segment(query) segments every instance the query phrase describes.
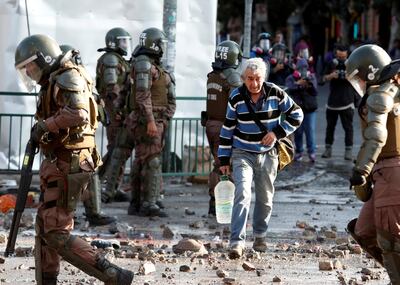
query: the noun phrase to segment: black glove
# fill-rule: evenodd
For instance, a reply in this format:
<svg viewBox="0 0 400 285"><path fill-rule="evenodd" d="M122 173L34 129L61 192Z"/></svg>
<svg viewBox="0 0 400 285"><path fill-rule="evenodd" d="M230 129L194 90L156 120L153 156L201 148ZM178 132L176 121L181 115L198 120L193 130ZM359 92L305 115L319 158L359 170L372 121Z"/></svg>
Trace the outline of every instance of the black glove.
<svg viewBox="0 0 400 285"><path fill-rule="evenodd" d="M353 170L352 175L349 180L350 180L350 188L352 188L352 186L357 186L366 184L366 177L362 174L359 172L355 170Z"/></svg>
<svg viewBox="0 0 400 285"><path fill-rule="evenodd" d="M34 125L31 131L31 138L37 143L39 143L46 132L48 132L47 126L46 126L44 121L42 120L40 120Z"/></svg>

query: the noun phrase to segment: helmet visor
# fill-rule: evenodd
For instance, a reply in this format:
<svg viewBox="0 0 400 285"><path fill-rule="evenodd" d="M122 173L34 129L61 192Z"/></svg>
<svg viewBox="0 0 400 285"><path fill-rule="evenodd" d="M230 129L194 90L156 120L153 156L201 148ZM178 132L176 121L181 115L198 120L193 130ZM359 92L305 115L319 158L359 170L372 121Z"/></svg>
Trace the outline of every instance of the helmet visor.
<svg viewBox="0 0 400 285"><path fill-rule="evenodd" d="M169 48L168 50L168 41L164 39L160 41L160 46L162 54L161 61L162 63L167 64L168 56L169 58L168 52ZM171 54L170 57L171 59Z"/></svg>
<svg viewBox="0 0 400 285"><path fill-rule="evenodd" d="M262 48L266 53L270 48L270 40L268 39L261 39L259 43L260 48Z"/></svg>
<svg viewBox="0 0 400 285"><path fill-rule="evenodd" d="M304 48L306 49L301 49L299 52L299 56L305 59L309 59L309 52L308 48Z"/></svg>
<svg viewBox="0 0 400 285"><path fill-rule="evenodd" d="M119 48L123 50L128 54L126 55L131 55L132 51L132 45L131 38L129 37L117 37L117 43Z"/></svg>
<svg viewBox="0 0 400 285"><path fill-rule="evenodd" d="M40 80L42 76L42 71L39 67L34 61L34 60L38 57L34 56L17 65L16 68L18 75L28 91L29 92L33 91L35 87L38 83Z"/></svg>
<svg viewBox="0 0 400 285"><path fill-rule="evenodd" d="M276 49L275 51L274 49L272 56L278 60L281 61L283 61L285 57L285 51L280 49Z"/></svg>
<svg viewBox="0 0 400 285"><path fill-rule="evenodd" d="M355 75L353 76L348 76L347 79L360 96L362 97L365 95L366 91L366 82L363 80L358 77L360 76Z"/></svg>

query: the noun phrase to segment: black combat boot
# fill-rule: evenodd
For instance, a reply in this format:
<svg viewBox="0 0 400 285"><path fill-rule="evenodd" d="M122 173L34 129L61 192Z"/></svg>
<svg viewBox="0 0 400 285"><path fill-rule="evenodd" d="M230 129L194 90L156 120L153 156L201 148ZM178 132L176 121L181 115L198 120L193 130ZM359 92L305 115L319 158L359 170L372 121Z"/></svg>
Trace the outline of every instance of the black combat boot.
<svg viewBox="0 0 400 285"><path fill-rule="evenodd" d="M57 280L58 272L43 272L42 275L42 284L45 285L57 285Z"/></svg>
<svg viewBox="0 0 400 285"><path fill-rule="evenodd" d="M116 221L116 219L115 218L100 214L96 213L94 214L86 214L86 218L89 223L90 226L101 226L110 224Z"/></svg>
<svg viewBox="0 0 400 285"><path fill-rule="evenodd" d="M139 212L139 216L154 217L154 216L163 217L168 217L167 213L163 211L155 204L151 204L151 205L141 207Z"/></svg>
<svg viewBox="0 0 400 285"><path fill-rule="evenodd" d="M129 195L125 192L121 190L116 190L115 194L113 198L113 201L118 202L127 202L131 199L129 199Z"/></svg>
<svg viewBox="0 0 400 285"><path fill-rule="evenodd" d="M121 268L118 266L110 262L110 261L103 257L102 257L97 260L96 267L106 275L110 277L107 281L103 281L105 285L131 285L134 277L134 273L128 270Z"/></svg>

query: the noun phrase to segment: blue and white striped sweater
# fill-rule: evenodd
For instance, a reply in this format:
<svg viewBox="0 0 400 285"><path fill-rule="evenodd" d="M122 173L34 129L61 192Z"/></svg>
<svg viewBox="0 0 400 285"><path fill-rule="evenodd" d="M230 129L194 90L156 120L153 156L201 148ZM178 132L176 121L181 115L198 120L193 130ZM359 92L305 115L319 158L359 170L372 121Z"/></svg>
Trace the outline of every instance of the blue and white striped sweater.
<svg viewBox="0 0 400 285"><path fill-rule="evenodd" d="M262 153L269 150L274 146L267 146L260 144L264 135L253 119L242 96L246 91L244 85L232 91L228 100L228 104L226 118L220 134L220 143L218 152L218 156L221 161L221 165L228 165L232 150L232 147L251 152ZM269 96L265 96L259 110L255 110L255 104L251 103L254 110L258 114L260 121L264 124L268 131L273 131L278 139L282 138L294 132L300 125L303 119L303 113L300 107L280 88L273 83L265 82L264 87L265 92ZM281 114L285 114L285 119L281 121Z"/></svg>

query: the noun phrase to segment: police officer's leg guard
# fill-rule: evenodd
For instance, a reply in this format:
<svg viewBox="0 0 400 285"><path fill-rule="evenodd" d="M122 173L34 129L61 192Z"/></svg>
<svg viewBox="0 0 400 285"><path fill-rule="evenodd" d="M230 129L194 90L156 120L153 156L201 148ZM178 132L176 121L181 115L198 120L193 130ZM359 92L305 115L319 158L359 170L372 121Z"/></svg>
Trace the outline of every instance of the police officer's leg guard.
<svg viewBox="0 0 400 285"><path fill-rule="evenodd" d="M105 191L102 194L102 201L106 203L112 202L116 196L118 187L121 179L121 175L123 171L126 160L126 151L120 147L116 147L113 151L113 155L110 161L110 165L109 169L107 173L107 182ZM128 197L125 193L118 193L119 195L119 201L128 201ZM122 198L123 194L126 196Z"/></svg>
<svg viewBox="0 0 400 285"><path fill-rule="evenodd" d="M128 215L136 215L139 213L141 206L141 186L143 182L143 179L141 173L141 169L140 165L136 162L134 162L132 166L130 177L131 189L131 201L128 210Z"/></svg>
<svg viewBox="0 0 400 285"><path fill-rule="evenodd" d="M359 236L355 234L355 227L357 220L358 219L354 219L349 222L347 226L347 230L351 235L353 238L361 247L364 250L370 255L379 263L383 266L383 262L382 251L380 247L378 247L378 244L376 238L374 238L364 239Z"/></svg>
<svg viewBox="0 0 400 285"><path fill-rule="evenodd" d="M41 233L41 228L43 228L43 223L39 216L36 216L35 229L36 234L35 239L35 247L34 251L35 255L34 254L35 260L35 277L37 285L56 285L57 283L58 272L43 272L42 269L42 246L44 242L44 241L41 237L42 231Z"/></svg>
<svg viewBox="0 0 400 285"><path fill-rule="evenodd" d="M87 243L77 236L74 236L67 233L61 233L51 232L43 235L44 240L46 241L47 245L57 250L57 252L63 259L89 275L93 276L108 285L131 285L134 276L133 272L121 268L101 256L98 257L95 265L92 265L76 254L72 249L72 244L75 244L74 248L87 247Z"/></svg>
<svg viewBox="0 0 400 285"><path fill-rule="evenodd" d="M101 191L101 187L99 178L97 174L91 175L90 181L88 186L89 194L89 198L83 202L85 209L85 214L90 226L100 226L109 224L115 222L116 220L115 218L109 217L101 214L101 197L100 199Z"/></svg>
<svg viewBox="0 0 400 285"><path fill-rule="evenodd" d="M382 250L383 259L383 263L386 270L393 285L400 285L400 239L396 238L389 232L381 230L377 230L377 241L379 246Z"/></svg>
<svg viewBox="0 0 400 285"><path fill-rule="evenodd" d="M148 216L156 216L165 217L167 216L165 212L161 211L160 207L156 204L158 197L159 190L161 186L161 162L159 157L154 157L148 161L145 166L144 187L144 197L142 206L140 211L141 215Z"/></svg>

